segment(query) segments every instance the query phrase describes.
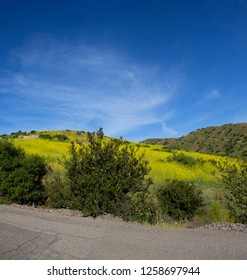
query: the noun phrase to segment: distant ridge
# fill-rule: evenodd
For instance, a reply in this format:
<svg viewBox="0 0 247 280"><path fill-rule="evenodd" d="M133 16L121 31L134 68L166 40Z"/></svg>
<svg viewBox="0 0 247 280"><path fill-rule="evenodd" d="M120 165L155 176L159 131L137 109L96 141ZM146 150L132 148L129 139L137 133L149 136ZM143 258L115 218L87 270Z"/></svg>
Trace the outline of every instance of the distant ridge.
<svg viewBox="0 0 247 280"><path fill-rule="evenodd" d="M142 141L142 143L163 145L165 147L172 149L179 149L196 152L211 154L222 155L230 157L244 158L247 159L247 123L238 123L236 124L227 124L220 126L215 126L204 128L198 129L192 132L185 136L178 138L153 138Z"/></svg>

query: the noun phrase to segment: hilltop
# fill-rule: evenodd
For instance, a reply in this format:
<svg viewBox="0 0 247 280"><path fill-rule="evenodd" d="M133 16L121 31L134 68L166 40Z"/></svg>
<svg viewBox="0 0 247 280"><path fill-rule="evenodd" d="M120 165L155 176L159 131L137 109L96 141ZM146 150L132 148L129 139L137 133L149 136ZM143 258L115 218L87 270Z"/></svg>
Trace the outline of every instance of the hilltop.
<svg viewBox="0 0 247 280"><path fill-rule="evenodd" d="M236 124L227 124L220 126L215 126L204 128L198 129L192 132L185 136L178 138L153 138L142 141L142 143L151 144L156 144L161 145L168 149L180 149L195 152L220 155L231 157L240 157L247 158L247 123L238 123Z"/></svg>
<svg viewBox="0 0 247 280"><path fill-rule="evenodd" d="M227 124L220 126L212 126L195 130L184 136L177 138L152 138L142 141L143 144L153 144L163 146L166 151L177 150L183 150L193 152L223 156L241 158L247 159L247 123L239 123L235 124ZM0 138L19 139L30 139L40 138L46 140L51 140L61 142L77 141L82 142L86 141L86 131L78 131L66 129L67 130L43 131L39 131L21 132L23 131L14 132L9 135L0 135Z"/></svg>

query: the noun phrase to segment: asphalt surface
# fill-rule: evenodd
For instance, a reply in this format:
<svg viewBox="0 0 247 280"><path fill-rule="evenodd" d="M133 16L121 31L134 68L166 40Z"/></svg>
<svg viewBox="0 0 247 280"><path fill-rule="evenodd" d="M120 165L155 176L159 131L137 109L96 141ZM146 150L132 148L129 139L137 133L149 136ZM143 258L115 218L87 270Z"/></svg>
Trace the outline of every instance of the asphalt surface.
<svg viewBox="0 0 247 280"><path fill-rule="evenodd" d="M152 226L147 226L115 220L108 220L79 217L64 216L59 214L42 212L35 210L14 208L13 206L0 205L0 259L14 260L27 259L57 259L98 260L125 259L139 260L158 259L180 260L221 259L221 260L242 259L247 260L247 234L239 232L227 232L222 230L206 229L199 228L195 229L165 229Z"/></svg>

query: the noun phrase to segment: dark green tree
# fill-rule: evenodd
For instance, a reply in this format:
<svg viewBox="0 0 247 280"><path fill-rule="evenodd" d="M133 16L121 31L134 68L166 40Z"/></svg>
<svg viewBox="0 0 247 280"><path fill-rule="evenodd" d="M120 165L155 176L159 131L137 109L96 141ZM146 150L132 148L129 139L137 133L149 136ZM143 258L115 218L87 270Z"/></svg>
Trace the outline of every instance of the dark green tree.
<svg viewBox="0 0 247 280"><path fill-rule="evenodd" d="M87 137L88 145L75 145L73 142L70 148L70 158L65 161L65 165L71 185L71 189L74 197L74 208L81 210L86 214L96 216L105 213L109 213L127 218L134 217L140 220L151 220L153 213L146 215L134 206L134 201L138 201L140 207L147 205L147 199L142 197L149 193L148 188L152 181L144 179L150 169L147 161L142 160L144 155L137 155L138 147L124 143L122 139L105 139L102 128L96 133L88 133Z"/></svg>
<svg viewBox="0 0 247 280"><path fill-rule="evenodd" d="M45 197L45 191L44 187L42 183L42 179L47 171L46 165L43 158L37 155L26 155L24 151L20 148L15 147L13 144L5 140L0 140L0 196L7 198L8 200L16 203L27 204L35 203L36 204L40 204L44 203Z"/></svg>
<svg viewBox="0 0 247 280"><path fill-rule="evenodd" d="M100 128L96 133L96 134L98 137L103 139L104 137L104 135L103 128Z"/></svg>

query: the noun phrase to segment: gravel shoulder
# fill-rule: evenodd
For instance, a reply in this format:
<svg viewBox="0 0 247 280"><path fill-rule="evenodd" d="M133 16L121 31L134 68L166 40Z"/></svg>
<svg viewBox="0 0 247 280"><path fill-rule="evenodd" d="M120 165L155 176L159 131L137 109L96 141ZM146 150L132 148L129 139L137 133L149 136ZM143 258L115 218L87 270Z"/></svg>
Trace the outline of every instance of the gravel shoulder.
<svg viewBox="0 0 247 280"><path fill-rule="evenodd" d="M40 207L34 207L26 205L12 204L8 206L11 207L18 209L28 209L32 211L48 213L53 213L64 216L85 217L81 211L69 209L59 209ZM213 223L202 225L204 226L200 226L197 228L208 229L221 230L229 232L233 232L231 231L238 232L247 233L247 224L235 223L224 223L216 222L218 223ZM96 219L100 220L104 220L119 221L125 222L124 220L119 217L114 216L109 214L105 214L105 215L98 216ZM131 223L136 224L135 222L131 222Z"/></svg>

